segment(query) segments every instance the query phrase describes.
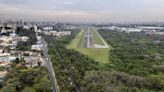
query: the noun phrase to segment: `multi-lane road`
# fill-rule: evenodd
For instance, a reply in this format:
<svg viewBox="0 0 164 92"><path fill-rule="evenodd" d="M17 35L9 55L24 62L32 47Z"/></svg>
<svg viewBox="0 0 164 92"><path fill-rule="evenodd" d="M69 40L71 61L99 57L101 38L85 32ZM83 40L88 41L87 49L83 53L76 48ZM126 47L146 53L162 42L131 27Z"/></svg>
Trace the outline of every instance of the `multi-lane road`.
<svg viewBox="0 0 164 92"><path fill-rule="evenodd" d="M60 92L59 87L57 83L57 82L54 69L51 62L50 58L48 54L48 49L47 44L44 39L42 39L43 49L43 55L45 60L43 61L45 61L44 64L46 68L47 68L49 72L49 76L51 83L52 87L51 85L52 91L53 92ZM62 62L64 66L64 71L65 69L68 75L68 79L70 83L70 85L74 87L75 88L75 92L80 92L80 88L78 84L77 84L72 72L68 70L68 68L66 64L64 64L64 62L62 58L62 56L59 50L55 47L57 52L57 54L59 58L59 62Z"/></svg>
<svg viewBox="0 0 164 92"><path fill-rule="evenodd" d="M52 65L52 61L51 63L48 53L48 49L47 44L43 38L42 38L43 52L44 60L44 64L47 69L49 73L49 77L51 82L51 86L52 92L60 92L59 87L57 83L56 77L55 74L54 69Z"/></svg>

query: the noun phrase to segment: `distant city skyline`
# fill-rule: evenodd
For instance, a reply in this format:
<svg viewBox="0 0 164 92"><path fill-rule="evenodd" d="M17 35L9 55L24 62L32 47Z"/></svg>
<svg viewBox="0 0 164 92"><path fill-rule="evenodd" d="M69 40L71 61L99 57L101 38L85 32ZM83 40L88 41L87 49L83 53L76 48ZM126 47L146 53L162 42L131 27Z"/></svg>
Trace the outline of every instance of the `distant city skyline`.
<svg viewBox="0 0 164 92"><path fill-rule="evenodd" d="M27 20L32 21L30 20L39 21L48 21L69 22L164 22L164 0L0 0L0 19L18 19Z"/></svg>

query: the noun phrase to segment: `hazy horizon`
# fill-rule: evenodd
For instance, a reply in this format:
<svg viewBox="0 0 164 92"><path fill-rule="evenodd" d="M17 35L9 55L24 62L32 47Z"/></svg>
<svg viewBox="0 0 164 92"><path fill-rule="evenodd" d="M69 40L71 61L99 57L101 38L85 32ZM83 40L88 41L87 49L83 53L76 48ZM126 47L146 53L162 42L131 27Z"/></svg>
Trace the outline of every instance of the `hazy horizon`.
<svg viewBox="0 0 164 92"><path fill-rule="evenodd" d="M162 9L164 9L164 0L25 0L0 0L0 19L19 19L30 20L45 21L49 21L70 22L163 22L164 20L164 13Z"/></svg>

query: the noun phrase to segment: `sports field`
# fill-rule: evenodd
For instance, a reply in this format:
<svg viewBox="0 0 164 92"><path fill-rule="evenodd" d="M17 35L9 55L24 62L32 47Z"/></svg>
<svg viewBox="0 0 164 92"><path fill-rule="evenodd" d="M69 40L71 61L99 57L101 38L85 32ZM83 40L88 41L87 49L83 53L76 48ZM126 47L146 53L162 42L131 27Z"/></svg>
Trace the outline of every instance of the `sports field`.
<svg viewBox="0 0 164 92"><path fill-rule="evenodd" d="M73 49L85 55L86 55L91 58L95 60L96 61L103 63L105 63L109 62L109 58L108 60L109 54L109 50L110 50L109 46L106 46L107 44L102 37L101 38L96 29L97 28L92 27L88 27L90 28L82 28L80 33L77 35L76 36L67 46L68 49Z"/></svg>

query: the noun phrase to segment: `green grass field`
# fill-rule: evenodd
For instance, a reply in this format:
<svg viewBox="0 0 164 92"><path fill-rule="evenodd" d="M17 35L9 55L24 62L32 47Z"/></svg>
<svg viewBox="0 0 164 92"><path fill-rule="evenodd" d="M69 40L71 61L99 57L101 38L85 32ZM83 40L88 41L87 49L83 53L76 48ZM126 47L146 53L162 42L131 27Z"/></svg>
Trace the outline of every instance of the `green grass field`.
<svg viewBox="0 0 164 92"><path fill-rule="evenodd" d="M74 50L78 51L83 54L86 55L91 58L95 60L96 61L103 63L108 63L109 61L109 57L108 59L109 55L109 49L104 48L100 49L102 48L77 48Z"/></svg>
<svg viewBox="0 0 164 92"><path fill-rule="evenodd" d="M34 88L26 86L21 92L36 92Z"/></svg>
<svg viewBox="0 0 164 92"><path fill-rule="evenodd" d="M109 58L108 58L109 56L109 52L110 48L84 48L82 47L84 36L84 30L86 29L82 29L82 30L66 47L69 49L73 49L85 55L86 55L91 58L95 60L96 61L97 61L101 63L107 63L109 62ZM93 36L96 44L104 45L103 43L95 31L97 30L95 28L93 31Z"/></svg>
<svg viewBox="0 0 164 92"><path fill-rule="evenodd" d="M82 31L77 35L76 36L70 43L70 44L67 45L67 48L71 49L80 48L82 47L83 42L84 30L80 30Z"/></svg>
<svg viewBox="0 0 164 92"><path fill-rule="evenodd" d="M99 36L97 35L96 30L95 28L90 29L92 30L92 34L94 43L100 45L104 45L104 44Z"/></svg>

